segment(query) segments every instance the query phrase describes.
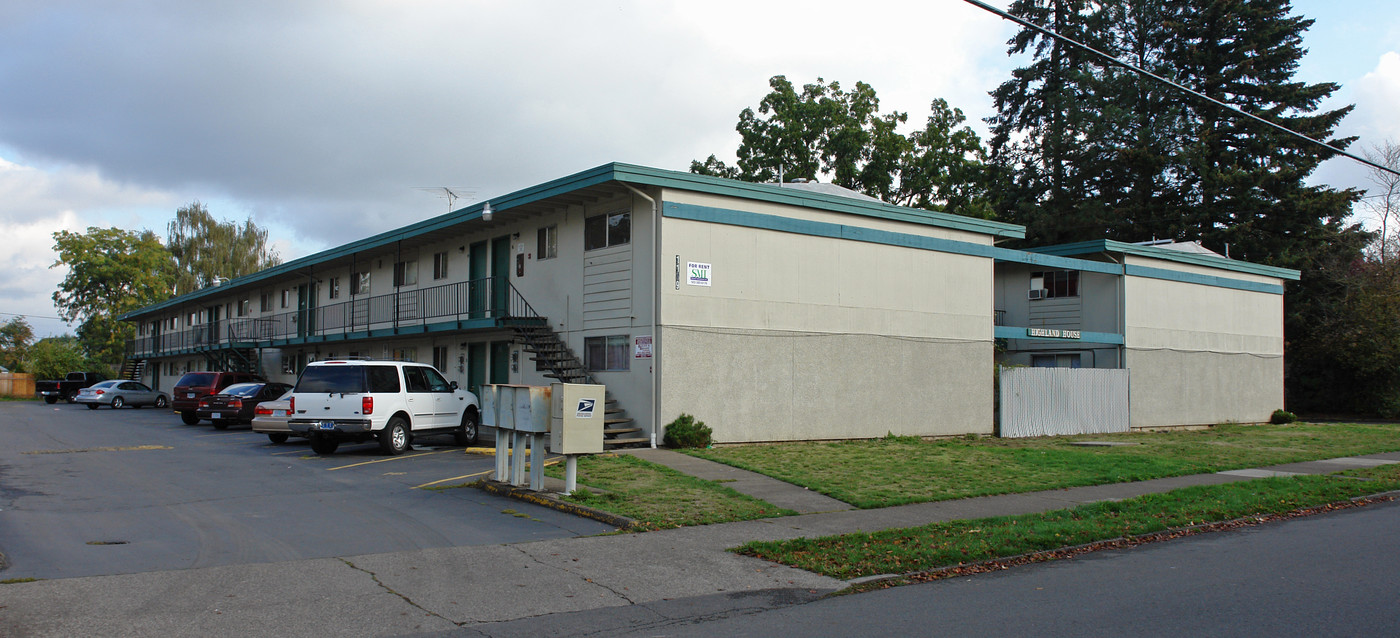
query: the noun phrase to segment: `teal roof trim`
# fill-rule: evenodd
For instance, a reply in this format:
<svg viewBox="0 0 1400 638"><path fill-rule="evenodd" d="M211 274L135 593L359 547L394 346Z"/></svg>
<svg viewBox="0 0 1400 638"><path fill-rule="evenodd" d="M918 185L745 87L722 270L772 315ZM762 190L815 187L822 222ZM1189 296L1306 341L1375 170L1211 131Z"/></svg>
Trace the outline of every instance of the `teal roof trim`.
<svg viewBox="0 0 1400 638"><path fill-rule="evenodd" d="M318 264L389 246L400 241L480 218L484 203L489 202L496 213L570 192L613 181L692 191L799 206L877 218L909 222L1010 238L1024 238L1024 226L859 200L767 184L759 184L621 163L610 163L493 198L435 217L326 250L232 280L222 286L206 288L118 316L119 321L133 319L225 292L230 289L279 278L310 273Z"/></svg>
<svg viewBox="0 0 1400 638"><path fill-rule="evenodd" d="M1083 242L1027 249L1032 252L1062 256L1112 252L1164 260L1289 280L1299 280L1301 271L1292 269L1270 266L1212 256L1108 240L1092 240Z"/></svg>
<svg viewBox="0 0 1400 638"><path fill-rule="evenodd" d="M628 182L770 202L891 220L909 222L1007 238L1024 238L1026 229L1022 226L1008 223L898 206L881 202L869 201L785 187L775 184L744 182L684 172L672 171L625 164L612 164L617 181Z"/></svg>
<svg viewBox="0 0 1400 638"><path fill-rule="evenodd" d="M1123 335L1116 333L1073 331L1078 335L1072 338L1032 336L1030 332L1033 328L1014 326L994 326L994 337L998 339L1010 339L1058 342L1068 344L1088 343L1097 344L1124 345Z"/></svg>

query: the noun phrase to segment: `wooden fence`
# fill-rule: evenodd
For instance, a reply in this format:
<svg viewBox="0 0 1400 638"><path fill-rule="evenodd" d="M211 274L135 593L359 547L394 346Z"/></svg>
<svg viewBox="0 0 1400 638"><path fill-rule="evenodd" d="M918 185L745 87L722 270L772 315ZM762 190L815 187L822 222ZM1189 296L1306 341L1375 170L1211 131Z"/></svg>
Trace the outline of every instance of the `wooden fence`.
<svg viewBox="0 0 1400 638"><path fill-rule="evenodd" d="M23 373L0 373L0 396L7 396L25 398L35 396L35 379L33 374Z"/></svg>

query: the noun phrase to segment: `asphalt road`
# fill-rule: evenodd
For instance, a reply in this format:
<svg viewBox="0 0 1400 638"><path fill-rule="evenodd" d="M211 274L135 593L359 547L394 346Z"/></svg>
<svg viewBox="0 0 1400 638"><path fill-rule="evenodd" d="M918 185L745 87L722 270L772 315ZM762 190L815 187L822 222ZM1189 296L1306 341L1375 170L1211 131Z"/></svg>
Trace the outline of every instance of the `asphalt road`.
<svg viewBox="0 0 1400 638"><path fill-rule="evenodd" d="M708 616L654 624L641 631L614 634L630 636L1020 636L1383 636L1400 634L1400 533L1400 503L1388 503L1231 531L1191 537L988 574L825 599L793 606L711 612ZM518 622L511 629L544 631L579 625L583 618L554 617ZM502 627L484 631L463 630L452 635L508 635Z"/></svg>
<svg viewBox="0 0 1400 638"><path fill-rule="evenodd" d="M243 564L562 538L609 531L606 525L469 489L428 490L423 487L459 484L487 475L494 467L493 457L452 446L450 437L428 437L415 442L415 450L398 457L383 457L374 444L343 446L335 456L317 457L298 438L278 446L243 426L220 432L208 425L184 426L176 414L155 409L89 410L83 406L34 402L0 402L0 549L9 563L0 578L64 578Z"/></svg>

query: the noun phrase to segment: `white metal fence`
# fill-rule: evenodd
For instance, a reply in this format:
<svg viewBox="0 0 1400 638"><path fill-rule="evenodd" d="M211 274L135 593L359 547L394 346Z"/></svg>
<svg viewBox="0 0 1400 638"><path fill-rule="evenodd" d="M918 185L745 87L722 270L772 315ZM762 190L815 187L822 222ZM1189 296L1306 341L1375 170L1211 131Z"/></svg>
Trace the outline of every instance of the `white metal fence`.
<svg viewBox="0 0 1400 638"><path fill-rule="evenodd" d="M1000 436L1009 438L1055 435L1124 432L1129 431L1129 371L1125 369L1017 368L1003 368L999 372Z"/></svg>

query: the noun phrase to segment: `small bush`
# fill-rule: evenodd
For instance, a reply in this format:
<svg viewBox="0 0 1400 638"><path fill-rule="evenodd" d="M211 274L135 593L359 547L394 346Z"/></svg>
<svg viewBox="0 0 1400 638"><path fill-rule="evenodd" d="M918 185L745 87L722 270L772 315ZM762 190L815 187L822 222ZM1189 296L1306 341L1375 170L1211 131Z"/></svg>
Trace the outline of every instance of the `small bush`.
<svg viewBox="0 0 1400 638"><path fill-rule="evenodd" d="M663 443L666 447L675 448L708 448L712 442L712 430L701 421L695 420L693 416L682 413L678 418L666 426L663 438Z"/></svg>
<svg viewBox="0 0 1400 638"><path fill-rule="evenodd" d="M1276 409L1272 414L1270 421L1273 424L1279 425L1292 423L1297 420L1296 414L1280 409Z"/></svg>

